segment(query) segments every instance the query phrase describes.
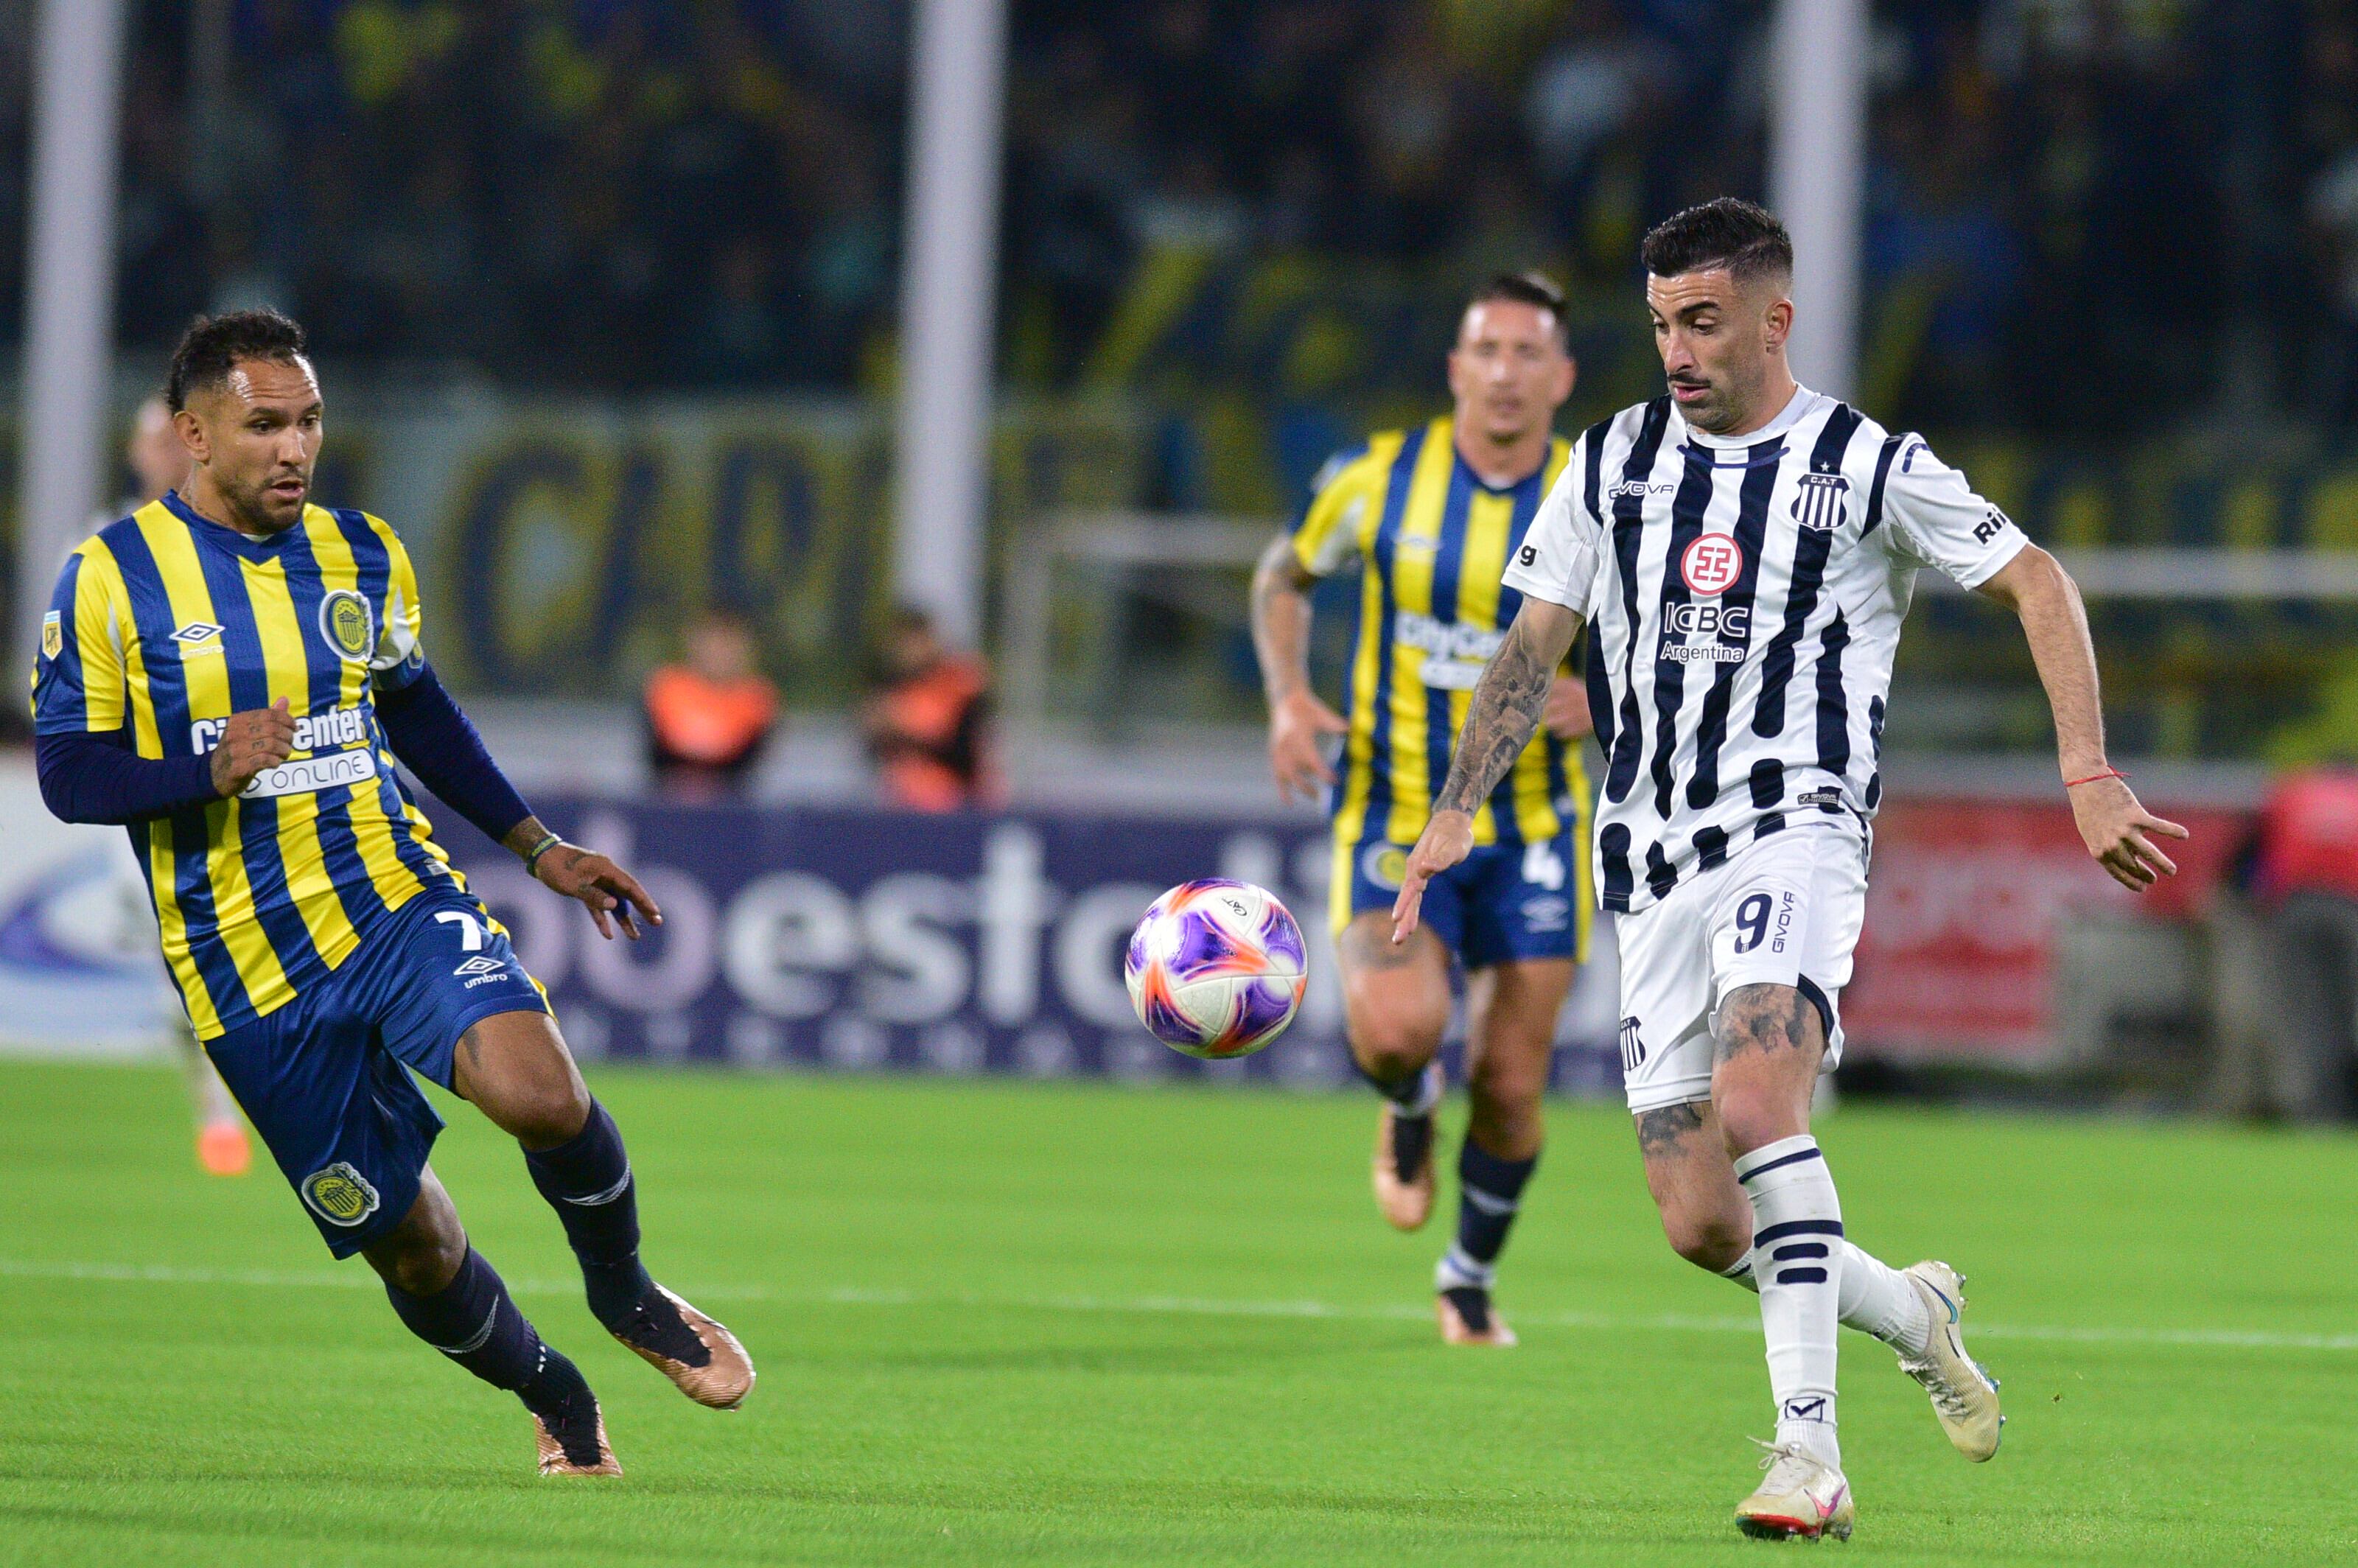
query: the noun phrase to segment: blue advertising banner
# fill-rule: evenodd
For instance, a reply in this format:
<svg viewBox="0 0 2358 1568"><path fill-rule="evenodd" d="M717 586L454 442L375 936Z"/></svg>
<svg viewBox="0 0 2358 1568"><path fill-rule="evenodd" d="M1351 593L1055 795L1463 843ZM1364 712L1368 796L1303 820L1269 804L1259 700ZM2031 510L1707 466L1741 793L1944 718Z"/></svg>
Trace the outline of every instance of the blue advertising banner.
<svg viewBox="0 0 2358 1568"><path fill-rule="evenodd" d="M601 940L581 910L529 881L515 860L444 816L437 828L552 997L568 1039L583 1057L706 1060L743 1065L1155 1079L1253 1077L1314 1087L1350 1078L1325 901L1330 853L1323 828L1296 819L1266 824L1032 815L932 816L882 811L544 800L535 805L553 829L614 856L643 881L665 912L665 925L639 943ZM1239 1063L1200 1063L1160 1045L1135 1020L1120 973L1121 948L1149 903L1170 884L1212 873L1263 884L1287 903L1309 938L1311 986L1296 1023L1267 1051ZM1600 1094L1618 1086L1610 940L1585 972L1559 1027L1558 1087Z"/></svg>

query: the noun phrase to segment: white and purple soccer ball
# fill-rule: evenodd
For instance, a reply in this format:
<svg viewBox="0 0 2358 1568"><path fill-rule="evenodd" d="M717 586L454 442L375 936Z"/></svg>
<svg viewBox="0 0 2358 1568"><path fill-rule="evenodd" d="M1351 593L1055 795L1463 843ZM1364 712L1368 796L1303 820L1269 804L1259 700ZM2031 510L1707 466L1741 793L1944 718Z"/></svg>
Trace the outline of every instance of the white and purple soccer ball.
<svg viewBox="0 0 2358 1568"><path fill-rule="evenodd" d="M1277 897L1256 885L1225 879L1203 879L1173 887L1152 904L1130 942L1124 966L1126 984L1140 1019L1157 1038L1178 1052L1201 1058L1225 1060L1252 1054L1276 1038L1294 1018L1306 987L1305 948L1299 926Z"/></svg>

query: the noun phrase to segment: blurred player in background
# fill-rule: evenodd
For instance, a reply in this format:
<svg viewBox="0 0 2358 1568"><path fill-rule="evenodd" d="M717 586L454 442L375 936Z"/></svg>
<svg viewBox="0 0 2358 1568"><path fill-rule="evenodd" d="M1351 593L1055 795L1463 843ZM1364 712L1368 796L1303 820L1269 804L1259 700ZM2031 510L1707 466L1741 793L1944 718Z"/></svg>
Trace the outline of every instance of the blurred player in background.
<svg viewBox="0 0 2358 1568"><path fill-rule="evenodd" d="M661 916L640 885L611 861L549 834L516 794L424 659L416 578L399 537L374 517L308 504L323 407L298 327L267 310L232 313L193 325L173 358L168 394L175 431L194 463L188 486L99 531L69 558L42 626L34 681L37 762L44 800L64 820L124 824L150 880L164 949L196 1031L337 1258L365 1256L407 1328L481 1379L516 1393L534 1418L543 1475L619 1475L596 1400L574 1363L545 1344L467 1235L427 1158L443 1123L410 1074L418 1071L468 1100L521 1143L531 1179L560 1217L600 1324L700 1403L731 1409L750 1391L753 1368L729 1332L654 1282L640 1261L634 1182L618 1129L583 1084L540 991L495 922L454 871L392 767L395 757L554 891L585 903L602 935Z"/></svg>
<svg viewBox="0 0 2358 1568"><path fill-rule="evenodd" d="M166 983L158 1003L165 1011L164 1027L171 1033L184 1066L195 1123L195 1146L200 1167L215 1175L243 1175L251 1167L250 1141L234 1101L192 1032L175 989ZM136 412L124 456L135 482L135 493L90 524L92 533L183 486L189 470L189 454L173 427L171 412L162 395L144 399ZM145 876L127 874L123 883L125 900L140 907L138 919L124 924L125 934L145 927L147 937L155 935ZM169 981L159 970L158 981Z"/></svg>
<svg viewBox="0 0 2358 1568"><path fill-rule="evenodd" d="M1996 1454L2002 1420L1996 1383L1963 1352L1960 1276L1937 1260L1897 1271L1846 1239L1841 1203L1809 1120L1814 1086L1841 1056L1840 999L1864 919L1871 818L1883 793L1877 765L1896 647L1918 569L1931 566L2017 613L2050 704L2064 790L2089 852L2132 890L2176 870L2147 837L2186 833L2147 814L2106 757L2095 660L2078 592L2061 567L1913 435L1888 433L1844 403L1797 384L1787 363L1793 248L1783 226L1758 206L1725 198L1671 217L1646 236L1647 301L1670 390L1589 428L1504 577L1522 605L1486 673L1398 901L1395 939L1412 944L1425 901L1481 850L1477 816L1542 719L1556 669L1585 623L1593 628L1598 736L1607 759L1596 852L1604 907L1618 912L1624 1075L1650 1188L1672 1246L1685 1258L1758 1292L1778 1422L1759 1484L1736 1512L1745 1533L1768 1537L1848 1536L1855 1512L1836 1436L1836 1324L1859 1327L1894 1346L1958 1451L1978 1462Z"/></svg>
<svg viewBox="0 0 2358 1568"><path fill-rule="evenodd" d="M1448 1343L1512 1345L1515 1337L1491 1302L1496 1266L1540 1151L1556 1020L1587 943L1591 906L1585 831L1590 798L1576 743L1590 727L1582 687L1566 676L1552 684L1545 727L1477 807L1475 852L1436 890L1426 927L1405 946L1390 941L1390 910L1474 688L1520 600L1498 579L1568 457L1552 422L1575 384L1559 289L1528 273L1493 278L1468 303L1446 365L1455 412L1417 429L1385 432L1328 463L1299 523L1263 554L1253 581L1251 622L1271 710L1271 756L1282 795L1330 786L1335 858L1330 908L1344 982L1347 1033L1359 1071L1384 1095L1372 1167L1376 1200L1386 1220L1406 1231L1424 1225L1434 1199L1433 1114L1444 1086L1437 1054L1451 1014L1453 958L1466 975L1469 1122L1460 1158L1457 1234L1436 1267L1436 1315ZM1319 701L1307 673L1312 586L1356 560L1363 572L1358 636L1348 680L1348 719ZM1326 736L1345 736L1339 776L1322 752Z"/></svg>

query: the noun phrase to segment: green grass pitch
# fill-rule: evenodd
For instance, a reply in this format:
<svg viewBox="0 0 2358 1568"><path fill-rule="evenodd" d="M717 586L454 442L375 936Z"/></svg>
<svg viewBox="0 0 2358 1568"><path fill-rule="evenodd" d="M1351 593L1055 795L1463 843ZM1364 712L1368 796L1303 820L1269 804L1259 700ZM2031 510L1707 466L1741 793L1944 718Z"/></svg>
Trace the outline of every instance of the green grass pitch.
<svg viewBox="0 0 2358 1568"><path fill-rule="evenodd" d="M595 1081L631 1139L654 1271L740 1331L763 1374L744 1411L700 1411L595 1328L559 1236L509 1144L458 1105L436 1161L483 1249L599 1389L627 1476L615 1484L540 1480L521 1410L407 1337L358 1262L332 1266L276 1172L224 1182L194 1170L178 1081L166 1069L7 1065L0 1082L0 1563L162 1564L1338 1563L1714 1564L1792 1549L1742 1541L1727 1523L1770 1415L1752 1298L1682 1265L1659 1240L1625 1118L1608 1108L1560 1106L1500 1292L1525 1343L1509 1353L1442 1347L1425 1294L1442 1228L1402 1238L1379 1224L1365 1187L1372 1108L1364 1096L600 1071ZM1854 1238L1897 1262L1937 1251L1971 1275L1976 1352L2004 1378L2011 1422L2001 1455L1978 1468L1957 1459L1882 1346L1844 1336L1843 1430L1860 1522L1844 1561L1911 1564L2281 1564L2358 1561L2357 1140L2204 1129L1849 1108L1823 1125Z"/></svg>

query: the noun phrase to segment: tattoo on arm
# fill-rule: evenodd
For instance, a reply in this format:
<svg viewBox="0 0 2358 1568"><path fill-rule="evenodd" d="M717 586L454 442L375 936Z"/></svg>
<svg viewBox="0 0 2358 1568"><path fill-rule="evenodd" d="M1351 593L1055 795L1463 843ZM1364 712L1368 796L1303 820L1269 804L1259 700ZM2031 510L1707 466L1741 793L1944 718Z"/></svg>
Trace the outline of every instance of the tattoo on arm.
<svg viewBox="0 0 2358 1568"><path fill-rule="evenodd" d="M1544 644L1555 639L1540 630L1528 608L1516 618L1473 694L1466 719L1455 744L1448 774L1434 802L1434 809L1473 812L1510 768L1535 731L1557 668L1579 623L1574 615L1560 644L1552 650Z"/></svg>
<svg viewBox="0 0 2358 1568"><path fill-rule="evenodd" d="M1673 1149L1684 1137L1703 1130L1704 1119L1700 1107L1693 1103L1681 1103L1641 1113L1635 1119L1641 1154L1650 1156Z"/></svg>
<svg viewBox="0 0 2358 1568"><path fill-rule="evenodd" d="M1269 698L1273 707L1284 696L1308 684L1310 607L1305 590L1316 580L1299 565L1290 535L1280 535L1263 553L1253 576L1249 599L1249 618L1253 640Z"/></svg>
<svg viewBox="0 0 2358 1568"><path fill-rule="evenodd" d="M510 830L502 841L503 846L519 856L526 854L548 834L548 830L536 816L530 816Z"/></svg>

